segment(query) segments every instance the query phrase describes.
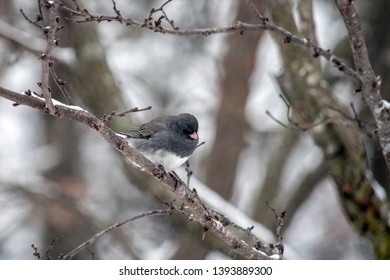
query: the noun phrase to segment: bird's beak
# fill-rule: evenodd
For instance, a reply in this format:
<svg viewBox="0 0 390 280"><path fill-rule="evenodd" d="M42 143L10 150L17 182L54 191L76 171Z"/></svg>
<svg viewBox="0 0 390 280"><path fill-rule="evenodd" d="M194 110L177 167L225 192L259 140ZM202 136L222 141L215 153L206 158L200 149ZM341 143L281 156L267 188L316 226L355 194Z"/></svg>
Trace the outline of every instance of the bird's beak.
<svg viewBox="0 0 390 280"><path fill-rule="evenodd" d="M197 132L192 132L194 133L189 134L190 138L195 139L193 140L198 140L198 136Z"/></svg>

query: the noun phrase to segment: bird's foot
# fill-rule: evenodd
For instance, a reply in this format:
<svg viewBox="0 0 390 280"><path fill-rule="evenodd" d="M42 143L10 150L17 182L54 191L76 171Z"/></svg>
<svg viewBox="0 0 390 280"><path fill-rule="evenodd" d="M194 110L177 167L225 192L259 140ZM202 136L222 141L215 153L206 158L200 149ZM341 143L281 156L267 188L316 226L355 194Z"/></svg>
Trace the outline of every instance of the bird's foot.
<svg viewBox="0 0 390 280"><path fill-rule="evenodd" d="M176 172L172 171L168 173L175 182L175 185L173 191L175 192L177 188L180 184L181 187L183 184L183 182L177 174Z"/></svg>
<svg viewBox="0 0 390 280"><path fill-rule="evenodd" d="M153 170L153 175L161 182L166 176L167 172L165 170L164 166L160 164Z"/></svg>
<svg viewBox="0 0 390 280"><path fill-rule="evenodd" d="M167 174L175 181L175 187L174 185L173 191L177 191L176 190L179 185L182 186L183 184L183 182L177 174L177 173L173 171L167 172L166 171L163 165L159 164L153 171L153 174L160 182L166 178Z"/></svg>

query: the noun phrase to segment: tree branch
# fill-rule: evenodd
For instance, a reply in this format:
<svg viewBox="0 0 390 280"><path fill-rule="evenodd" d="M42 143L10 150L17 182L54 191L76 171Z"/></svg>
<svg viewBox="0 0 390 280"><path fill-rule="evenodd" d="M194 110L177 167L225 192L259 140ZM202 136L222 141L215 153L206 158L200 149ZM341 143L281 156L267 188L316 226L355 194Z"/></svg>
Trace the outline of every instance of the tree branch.
<svg viewBox="0 0 390 280"><path fill-rule="evenodd" d="M312 129L308 131L317 146L321 148L329 173L334 180L341 198L340 201L349 219L356 227L360 234L368 238L373 244L375 254L380 258L388 258L390 250L389 219L388 206L374 190L373 181L370 179L366 159L366 151L361 134L356 125L345 125L353 123L328 106L330 106L347 115L347 108L327 89L321 86L321 68L319 63L309 58L307 50L298 46L287 46L279 43L285 70L278 79L283 93L294 110L294 117L298 119L301 124L314 123L319 119L329 119L320 129ZM290 7L284 5L280 7L276 1L267 1L270 10L273 11L271 19L280 25L289 26L290 31L297 29ZM315 38L313 19L309 15L302 31L305 36ZM311 1L302 1L297 10L302 13L312 10ZM316 78L309 81L310 76ZM312 11L307 14L312 15ZM302 20L306 17L302 15Z"/></svg>
<svg viewBox="0 0 390 280"><path fill-rule="evenodd" d="M0 21L0 36L9 40L16 44L21 46L25 49L35 54L42 51L46 47L47 41L43 39L36 38L32 36L31 31L30 34L27 30L23 30L13 26L4 21ZM75 54L72 48L68 47L57 47L52 54L52 57L62 62L67 64L71 64L75 62Z"/></svg>
<svg viewBox="0 0 390 280"><path fill-rule="evenodd" d="M47 38L47 45L45 51L39 57L42 62L42 67L41 82L37 84L40 86L40 87L48 109L51 114L55 113L55 110L53 102L51 98L51 90L49 86L50 69L54 63L51 58L51 54L54 49L58 43L56 35L59 29L58 23L59 19L58 14L58 3L55 1L49 1L45 4L49 12L49 25L43 27L42 30Z"/></svg>
<svg viewBox="0 0 390 280"><path fill-rule="evenodd" d="M103 121L77 106L69 106L55 100L52 101L55 108L55 112L53 116L61 118L66 118L80 123L94 130L124 156L129 159L134 166L148 174L151 175L183 202L183 207L187 216L191 219L200 223L206 232L212 232L236 253L240 254L247 259L270 259L267 255L257 250L252 246L240 239L229 230L225 225L220 222L221 218L216 214L210 215L213 211L206 208L204 204L199 198L195 191L193 192L181 181L176 180L174 176L161 176L161 169L131 147L126 140L116 135ZM12 101L17 105L25 105L50 114L46 109L44 98L34 97L28 90L24 93L19 93L0 87L0 96Z"/></svg>
<svg viewBox="0 0 390 280"><path fill-rule="evenodd" d="M169 215L174 213L178 211L174 208L168 208L170 209L165 209L153 210L143 213L142 213L131 218L125 220L121 222L116 223L103 230L96 234L86 241L81 244L77 247L68 253L62 256L61 255L61 259L71 259L78 253L87 247L95 242L101 237L107 233L128 223L132 221L146 217L152 216Z"/></svg>
<svg viewBox="0 0 390 280"><path fill-rule="evenodd" d="M62 3L61 7L71 15L70 19L80 23L85 22L100 22L105 21L109 22L114 21L125 24L127 26L141 28L165 34L180 35L188 36L189 35L201 35L206 36L214 34L223 33L251 31L267 30L272 32L283 38L285 43L293 43L313 50L313 56L317 57L321 56L331 63L339 70L349 77L360 87L361 81L361 77L352 68L347 65L339 58L330 52L330 50L325 50L307 38L302 38L277 25L271 23L256 10L256 15L263 21L259 24L252 24L239 21L233 24L221 27L201 28L181 29L176 26L172 26L172 21L170 21L171 28L167 28L161 25L161 20L154 20L151 13L143 22L117 15L119 11L115 5L116 16L112 16L93 14L86 9L72 8L66 6ZM253 4L250 8L254 9Z"/></svg>
<svg viewBox="0 0 390 280"><path fill-rule="evenodd" d="M354 63L358 74L361 78L361 90L365 104L368 106L375 121L377 130L376 130L384 158L388 168L390 171L390 104L382 99L380 91L381 83L380 77L376 76L371 66L365 41L361 27L360 20L352 0L335 0L336 4L345 24L347 30Z"/></svg>

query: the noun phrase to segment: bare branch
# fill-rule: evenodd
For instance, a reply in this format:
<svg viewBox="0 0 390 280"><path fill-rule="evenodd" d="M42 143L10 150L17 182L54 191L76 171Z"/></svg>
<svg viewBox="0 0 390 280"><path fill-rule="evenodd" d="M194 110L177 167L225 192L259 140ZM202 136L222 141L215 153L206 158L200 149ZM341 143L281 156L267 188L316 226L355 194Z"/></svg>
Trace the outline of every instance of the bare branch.
<svg viewBox="0 0 390 280"><path fill-rule="evenodd" d="M37 15L35 19L32 19L27 16L21 8L20 11L24 18L31 24L35 25L36 27L41 28L43 27L41 22L43 21L43 16L41 12L41 8L40 10L40 13ZM40 6L39 7L40 9Z"/></svg>
<svg viewBox="0 0 390 280"><path fill-rule="evenodd" d="M106 126L104 122L79 107L66 105L60 102L56 101L54 102L57 112L54 116L67 118L85 125L98 133L109 143L124 156L129 159L135 167L152 176L182 201L189 216L209 232L213 233L218 238L237 253L248 259L269 259L266 254L257 250L253 247L239 238L219 221L210 214L212 210L205 206L199 198L196 191L191 191L181 180L179 184L174 176L159 176L162 170L129 145L129 143ZM24 93L17 93L7 89L0 87L0 96L22 105L26 105L40 110L46 112L45 101L41 98L36 97L28 90Z"/></svg>
<svg viewBox="0 0 390 280"><path fill-rule="evenodd" d="M352 117L339 108L330 105L326 106L328 108L338 113L343 116L343 118L356 124L356 126L364 132L367 136L372 137L373 137L375 129L375 125L359 119L358 115L354 106L351 102L350 105L353 115L353 117Z"/></svg>
<svg viewBox="0 0 390 280"><path fill-rule="evenodd" d="M168 208L170 209L165 209L153 210L143 213L140 214L133 217L120 222L114 224L96 234L86 241L81 244L77 247L68 253L64 255L63 255L61 259L71 259L78 253L87 247L95 242L101 237L109 232L126 224L133 221L146 217L152 216L169 215L174 213L178 211L174 208Z"/></svg>
<svg viewBox="0 0 390 280"><path fill-rule="evenodd" d="M34 250L33 255L35 257L39 260L43 259L42 258L38 250L38 246L37 248L34 244L31 244L32 249Z"/></svg>
<svg viewBox="0 0 390 280"><path fill-rule="evenodd" d="M161 12L162 14L157 21L154 22L155 26L161 26L161 22L164 18L166 20L173 29L174 30L178 30L179 28L174 25L174 21L169 19L164 9L164 8L168 3L172 2L172 0L168 0L160 6L160 8L155 9L151 9L148 19L149 21L153 20L153 14L158 13L156 12Z"/></svg>
<svg viewBox="0 0 390 280"><path fill-rule="evenodd" d="M198 144L196 148L198 148L206 143L206 141L202 141L202 142Z"/></svg>
<svg viewBox="0 0 390 280"><path fill-rule="evenodd" d="M48 260L52 259L51 254L51 252L54 247L54 246L59 240L64 238L64 235L62 235L58 238L53 239L53 240L50 244L48 248L47 247L45 254L46 252L46 259Z"/></svg>
<svg viewBox="0 0 390 280"><path fill-rule="evenodd" d="M291 107L288 103L286 99L281 95L280 96L286 105L287 107L287 118L289 122L288 126L273 116L270 111L266 110L266 114L272 119L284 128L295 131L299 130L302 131L306 131L315 127L316 126L323 124L329 121L329 118L326 117L319 121L309 125L302 125L297 122L293 121L290 116Z"/></svg>
<svg viewBox="0 0 390 280"><path fill-rule="evenodd" d="M30 19L22 10L20 10L25 19L30 23L40 28L47 39L47 43L45 51L39 55L39 58L42 62L42 66L41 81L37 83L41 89L43 97L44 97L47 109L51 115L56 113L56 111L52 100L51 91L49 86L49 82L50 68L53 66L54 62L51 57L51 54L56 46L58 45L57 32L63 27L59 26L58 5L59 5L57 1L38 1L39 14L37 15L35 20ZM42 5L48 10L49 16L48 22L47 23L42 12Z"/></svg>
<svg viewBox="0 0 390 280"><path fill-rule="evenodd" d="M266 206L272 210L275 216L276 221L277 219L276 236L278 241L276 245L275 246L279 251L279 255L282 259L283 258L284 248L283 241L283 237L281 231L283 230L284 224L284 220L286 213L286 211L284 211L279 215L275 209L269 205L268 201L266 201Z"/></svg>
<svg viewBox="0 0 390 280"><path fill-rule="evenodd" d="M335 0L337 6L342 17L348 33L354 63L358 74L361 78L361 90L364 101L369 108L374 119L377 128L378 138L381 146L382 152L388 168L390 171L390 104L382 99L381 92L380 94L381 82L380 77L375 75L368 56L368 52L358 14L355 8L353 1L349 0Z"/></svg>
<svg viewBox="0 0 390 280"><path fill-rule="evenodd" d="M56 84L58 88L59 88L66 100L69 105L74 105L74 103L72 99L65 86L66 85L66 81L63 80L58 77L55 71L53 66L51 66L50 69L50 73Z"/></svg>
<svg viewBox="0 0 390 280"><path fill-rule="evenodd" d="M269 20L267 17L263 16L253 3L249 0L247 0L247 2L252 10L253 10L257 17L257 18L263 22L263 24L265 24L270 21Z"/></svg>
<svg viewBox="0 0 390 280"><path fill-rule="evenodd" d="M285 43L294 43L313 50L313 56L317 57L321 56L330 62L339 70L349 77L360 87L361 79L357 73L340 59L329 51L322 48L307 38L302 38L295 35L283 28L269 22L268 18L262 16L254 6L252 3L251 8L254 10L257 17L262 21L261 24L253 24L241 22L239 21L234 24L221 27L201 28L181 29L174 25L172 20L169 20L164 11L162 18L155 20L154 21L152 16L155 11L163 11L163 7L171 1L167 1L159 9L152 9L149 16L142 22L130 18L122 17L118 18L118 14L115 16L99 15L90 13L88 10L73 9L65 6L62 7L73 16L69 19L79 22L89 22L94 21L99 22L106 21L110 22L115 21L126 24L126 26L141 28L145 28L153 31L165 34L182 35L186 36L191 35L201 35L206 36L214 34L236 32L253 31L268 30L282 37ZM163 27L161 24L161 19L166 19L170 24L172 29Z"/></svg>
<svg viewBox="0 0 390 280"><path fill-rule="evenodd" d="M113 0L112 1L113 5L113 9L115 13L116 13L118 18L121 19L122 17L121 13L120 12L118 8L117 10L116 2Z"/></svg>
<svg viewBox="0 0 390 280"><path fill-rule="evenodd" d="M122 112L117 113L117 112L114 111L109 114L105 115L102 117L102 121L106 123L112 121L113 117L123 117L127 115L128 113L139 112L149 110L153 109L152 108L152 106L147 106L149 107L141 108L135 107L129 110Z"/></svg>
<svg viewBox="0 0 390 280"><path fill-rule="evenodd" d="M51 58L51 54L53 50L58 44L58 39L56 38L56 34L59 30L58 21L59 20L58 13L58 4L56 1L48 2L46 6L49 11L49 25L42 28L43 33L47 36L47 46L45 51L39 57L42 61L42 68L41 81L38 85L41 87L42 93L46 103L46 105L50 113L53 114L56 112L51 96L51 90L49 86L49 81L50 69L54 63Z"/></svg>

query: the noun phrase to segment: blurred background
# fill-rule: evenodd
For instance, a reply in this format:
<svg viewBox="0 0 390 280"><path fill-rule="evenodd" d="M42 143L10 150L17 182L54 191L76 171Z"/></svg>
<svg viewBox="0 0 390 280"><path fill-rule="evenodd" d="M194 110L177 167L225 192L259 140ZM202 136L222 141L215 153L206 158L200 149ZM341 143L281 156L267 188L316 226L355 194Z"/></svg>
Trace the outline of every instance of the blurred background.
<svg viewBox="0 0 390 280"><path fill-rule="evenodd" d="M198 117L200 140L207 143L198 148L189 160L196 179L210 188L206 191L198 191L200 198L210 191L236 207L225 214L230 218L245 216L275 233L275 215L266 205L266 201L279 212L287 211L283 236L293 258L306 259L371 259L379 257L373 241L364 237L354 215L348 210L345 193L340 187L348 180L339 178L345 174L352 174L352 181L358 177L357 189L364 185L358 174L370 174L370 186L386 205L389 191L389 174L377 144L352 122L337 128L319 126L318 132L284 128L266 114L267 110L277 119L288 125L286 104L280 94L292 105L290 116L304 125L311 124L333 114L323 110L324 104L332 104L334 117L342 120L344 115L352 115L350 105L351 101L362 120L370 122L370 115L350 80L324 60L313 57L312 51L283 42L283 38L261 31L249 31L207 36L185 36L165 35L147 30L127 27L116 22L78 23L66 19L70 16L64 13L59 22L66 27L60 33L60 45L54 53L56 75L67 82L66 87L75 103L99 117L114 111L120 112L135 107L152 106L152 110L116 118L109 124L116 132L158 116L189 112ZM169 200L169 195L154 180L126 165L120 155L91 130L72 121L50 117L28 107L13 107L11 102L0 98L0 259L34 259L31 243L45 256L45 250L56 239L50 254L53 259L68 252L99 231L115 223L143 212L164 207L155 197ZM238 257L208 233L203 241L202 228L178 215L146 218L128 224L106 235L75 257L81 259L228 259ZM36 55L45 49L46 41L40 30L27 22L20 13L20 8L33 19L38 12L36 1L0 1L0 85L19 92L29 89L39 92L37 85L41 74L41 65ZM343 58L348 65L353 65L344 25L332 0L288 1L252 0L253 4L273 22L303 37L309 38ZM237 21L260 23L246 1L211 0L207 1L174 0L163 9L180 29L226 26ZM357 1L374 71L382 77L382 96L387 100L389 92L390 35L388 28L389 0ZM123 16L142 21L148 17L151 9L160 7L165 1L115 0ZM80 1L91 13L114 15L111 1L85 1ZM61 92L52 84L54 98L65 102ZM339 172L334 166L345 159L345 166ZM337 161L326 152L336 148ZM335 134L321 135L322 130L334 129ZM250 227L246 220L238 220L241 226ZM352 155L362 155L357 160L348 158ZM350 137L339 136L347 130ZM353 152L340 153L351 148Z"/></svg>

